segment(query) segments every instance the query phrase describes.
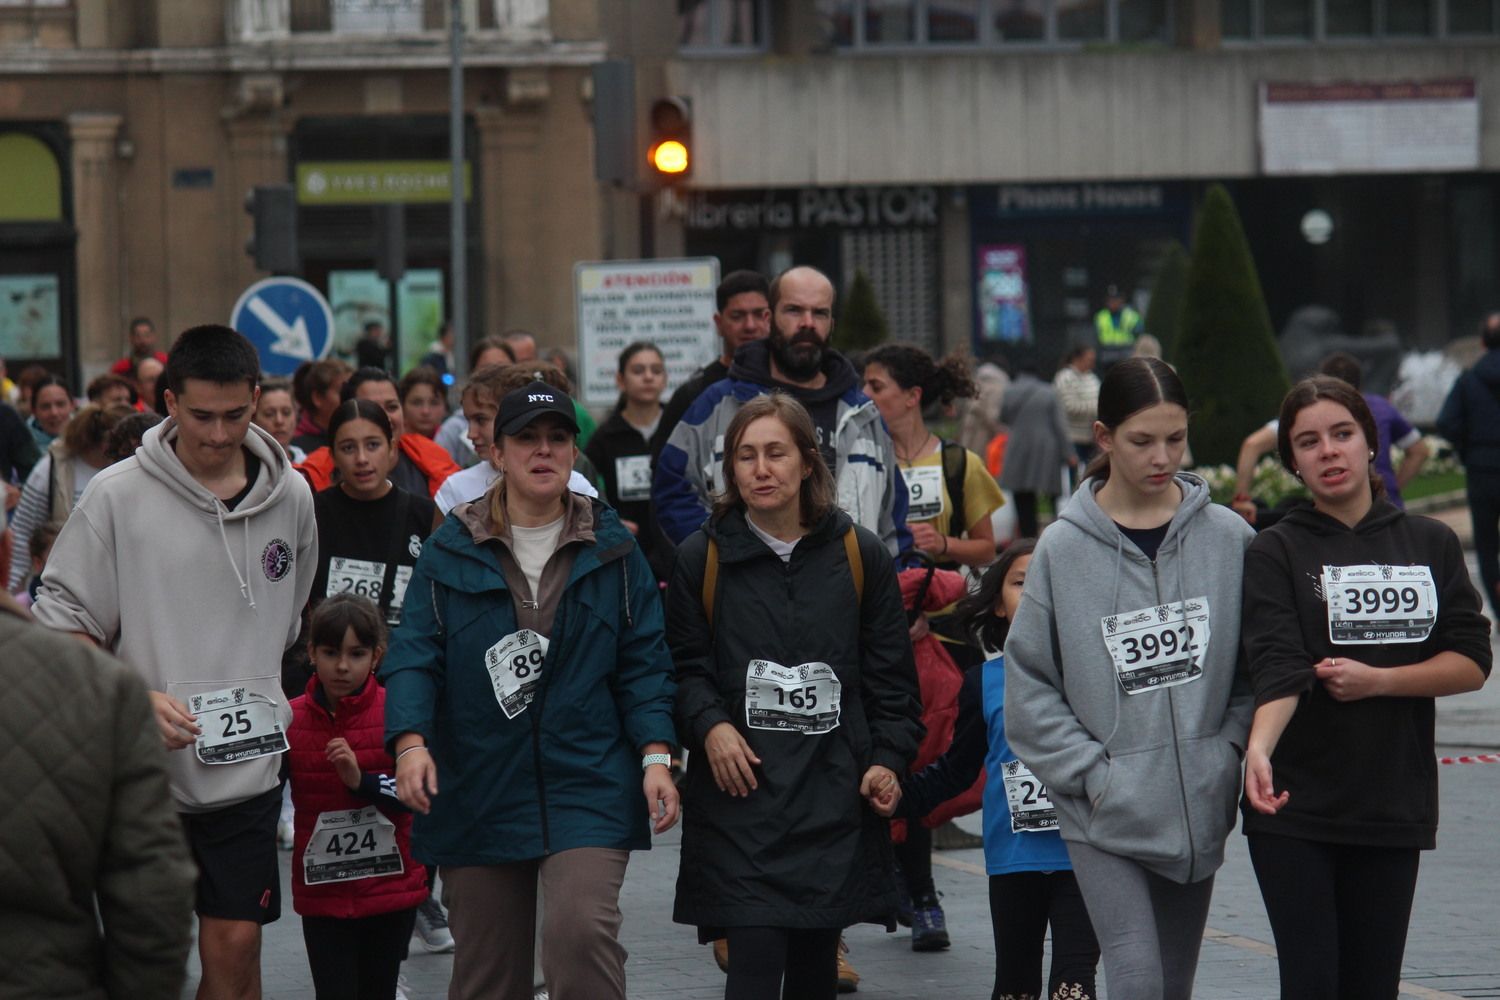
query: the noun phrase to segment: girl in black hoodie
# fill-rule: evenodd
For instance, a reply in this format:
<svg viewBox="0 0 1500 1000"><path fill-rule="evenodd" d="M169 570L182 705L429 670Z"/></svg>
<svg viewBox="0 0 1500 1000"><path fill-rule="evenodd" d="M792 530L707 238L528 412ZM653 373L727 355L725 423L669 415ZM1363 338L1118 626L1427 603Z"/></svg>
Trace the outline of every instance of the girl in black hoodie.
<svg viewBox="0 0 1500 1000"><path fill-rule="evenodd" d="M635 341L623 349L619 356L616 381L621 393L612 415L592 434L585 452L602 479L603 497L615 508L662 581L668 574L668 563L657 554L657 535L650 494L653 471L652 440L661 421L663 409L660 399L667 382L661 349L646 341Z"/></svg>
<svg viewBox="0 0 1500 1000"><path fill-rule="evenodd" d="M1438 803L1434 735L1434 698L1480 688L1492 667L1488 630L1456 536L1438 521L1407 515L1385 500L1379 477L1371 474L1377 429L1359 392L1336 379L1315 376L1296 385L1281 408L1278 443L1281 460L1307 487L1313 499L1258 535L1246 553L1242 629L1257 704L1246 757L1244 829L1275 937L1283 998L1396 998L1420 851L1434 848Z"/></svg>

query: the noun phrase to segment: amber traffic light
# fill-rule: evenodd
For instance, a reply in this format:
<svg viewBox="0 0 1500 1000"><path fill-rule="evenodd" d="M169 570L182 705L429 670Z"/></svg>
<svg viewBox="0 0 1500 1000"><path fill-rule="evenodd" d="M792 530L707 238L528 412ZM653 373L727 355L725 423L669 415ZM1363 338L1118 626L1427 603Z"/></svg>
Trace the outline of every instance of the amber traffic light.
<svg viewBox="0 0 1500 1000"><path fill-rule="evenodd" d="M647 153L647 161L651 174L664 183L680 183L691 175L694 156L692 143L691 112L688 100L682 97L666 97L653 102L650 112L650 142Z"/></svg>

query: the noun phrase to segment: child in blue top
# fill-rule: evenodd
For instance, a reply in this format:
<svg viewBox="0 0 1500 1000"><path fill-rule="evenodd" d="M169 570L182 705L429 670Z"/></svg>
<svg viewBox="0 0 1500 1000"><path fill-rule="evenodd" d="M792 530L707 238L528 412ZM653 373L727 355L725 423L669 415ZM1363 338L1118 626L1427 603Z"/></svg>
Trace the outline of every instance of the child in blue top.
<svg viewBox="0 0 1500 1000"><path fill-rule="evenodd" d="M999 652L1020 599L1035 540L1014 541L985 573L976 592L959 605L956 616L990 654L983 666L969 671L964 679L953 743L940 759L904 780L897 814L915 819L970 787L983 766L988 774L983 795L983 836L997 968L992 1000L1051 998L1093 1000L1100 951L1045 789L1011 750L1004 732L1004 658ZM1053 938L1053 959L1046 994L1041 993L1043 945L1049 923Z"/></svg>

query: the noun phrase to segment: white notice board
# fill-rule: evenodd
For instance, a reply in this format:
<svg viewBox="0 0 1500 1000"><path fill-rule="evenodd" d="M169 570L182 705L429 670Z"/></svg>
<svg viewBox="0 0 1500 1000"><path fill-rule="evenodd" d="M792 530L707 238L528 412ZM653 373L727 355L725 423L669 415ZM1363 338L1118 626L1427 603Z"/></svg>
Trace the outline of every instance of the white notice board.
<svg viewBox="0 0 1500 1000"><path fill-rule="evenodd" d="M1480 164L1479 149L1480 127L1479 102L1473 78L1407 82L1306 84L1298 83L1261 83L1259 113L1261 168L1266 175L1421 172L1477 169Z"/></svg>
<svg viewBox="0 0 1500 1000"><path fill-rule="evenodd" d="M715 294L719 279L719 261L714 257L688 259L576 263L574 270L581 400L588 407L610 406L618 397L615 378L620 351L635 340L651 341L661 349L666 366L669 392L718 355L719 344L712 318L716 310Z"/></svg>

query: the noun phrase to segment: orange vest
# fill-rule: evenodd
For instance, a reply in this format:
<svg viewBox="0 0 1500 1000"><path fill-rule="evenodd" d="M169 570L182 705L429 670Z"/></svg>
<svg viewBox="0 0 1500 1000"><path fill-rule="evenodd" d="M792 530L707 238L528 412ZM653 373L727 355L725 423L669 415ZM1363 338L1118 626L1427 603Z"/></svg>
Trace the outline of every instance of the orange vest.
<svg viewBox="0 0 1500 1000"><path fill-rule="evenodd" d="M434 497L446 479L460 470L447 451L431 439L415 433L405 433L397 440L397 448L427 477L429 497ZM309 454L303 462L294 466L308 481L315 494L331 486L334 466L330 448L325 446Z"/></svg>

